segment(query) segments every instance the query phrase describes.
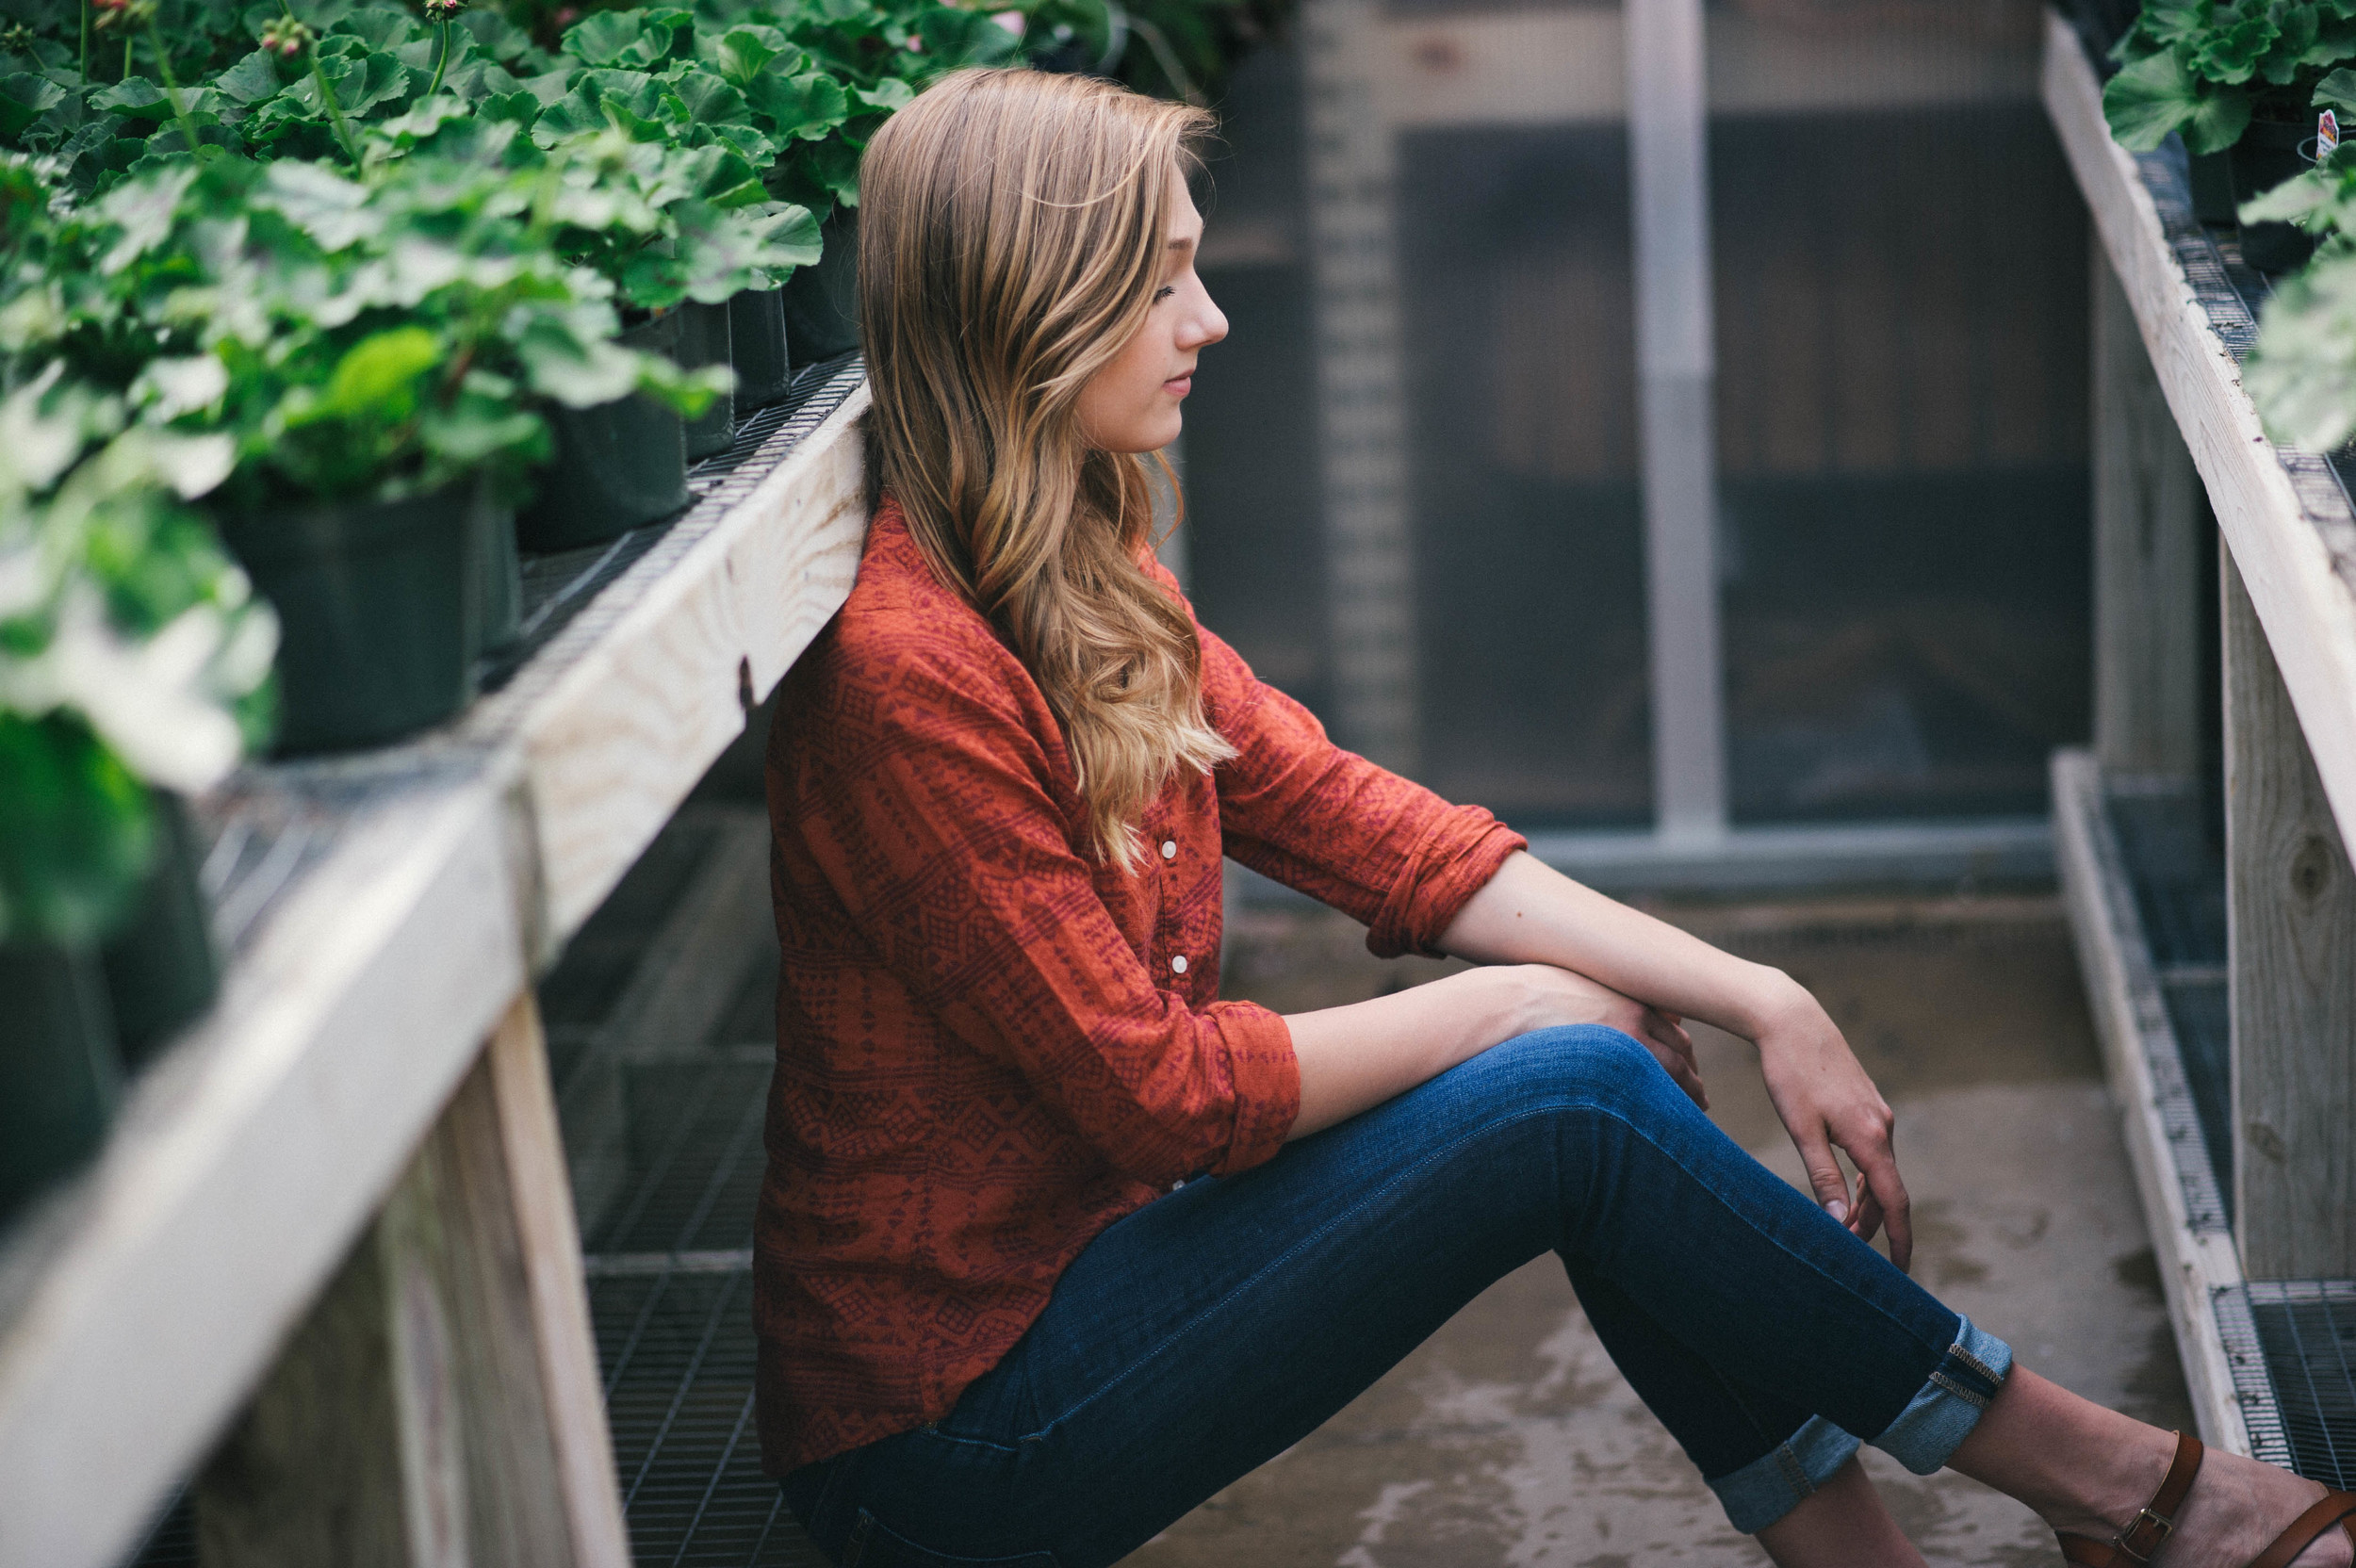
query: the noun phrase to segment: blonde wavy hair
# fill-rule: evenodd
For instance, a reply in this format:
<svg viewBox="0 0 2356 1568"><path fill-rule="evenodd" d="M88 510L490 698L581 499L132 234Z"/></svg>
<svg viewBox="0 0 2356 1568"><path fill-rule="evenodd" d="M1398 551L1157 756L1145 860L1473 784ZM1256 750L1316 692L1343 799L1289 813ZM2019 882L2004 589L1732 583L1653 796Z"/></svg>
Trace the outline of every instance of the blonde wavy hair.
<svg viewBox="0 0 2356 1568"><path fill-rule="evenodd" d="M891 119L872 139L861 162L859 276L862 338L874 402L867 425L872 474L903 511L911 535L940 579L977 607L1009 642L1060 722L1098 848L1125 873L1139 863L1138 818L1179 767L1206 771L1235 753L1203 716L1200 645L1190 616L1147 573L1153 501L1142 459L1088 446L1075 412L1082 389L1142 328L1165 268L1167 209L1212 122L1201 108L1149 99L1105 81L1021 70L967 70L945 76Z"/></svg>

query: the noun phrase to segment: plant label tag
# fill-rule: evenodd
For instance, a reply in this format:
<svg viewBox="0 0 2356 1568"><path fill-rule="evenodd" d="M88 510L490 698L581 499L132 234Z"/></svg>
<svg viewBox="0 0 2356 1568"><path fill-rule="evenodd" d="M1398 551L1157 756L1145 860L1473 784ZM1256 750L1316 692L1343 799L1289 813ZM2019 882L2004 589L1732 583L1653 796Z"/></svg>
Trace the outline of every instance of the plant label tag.
<svg viewBox="0 0 2356 1568"><path fill-rule="evenodd" d="M2340 130L2335 112L2328 107L2320 113L2317 123L2316 145L2316 161L2320 163L2330 158L2339 146L2341 139Z"/></svg>

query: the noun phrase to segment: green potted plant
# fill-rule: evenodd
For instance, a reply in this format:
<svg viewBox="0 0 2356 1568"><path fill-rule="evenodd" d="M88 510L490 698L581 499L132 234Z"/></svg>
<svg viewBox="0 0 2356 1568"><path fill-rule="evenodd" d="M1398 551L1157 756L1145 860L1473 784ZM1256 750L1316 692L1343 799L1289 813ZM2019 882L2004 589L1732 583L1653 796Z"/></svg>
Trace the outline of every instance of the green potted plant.
<svg viewBox="0 0 2356 1568"><path fill-rule="evenodd" d="M963 65L1002 63L1019 57L1017 34L979 10L922 0L834 0L824 6L782 6L757 0L702 0L694 13L696 56L743 94L756 125L779 150L762 178L774 194L821 216L818 254L787 280L779 303L779 317L796 363L832 357L858 345L856 296L858 165L869 137L933 76Z"/></svg>
<svg viewBox="0 0 2356 1568"><path fill-rule="evenodd" d="M2316 245L2315 259L2296 275L2283 280L2261 307L2257 339L2243 367L2243 383L2273 437L2309 451L2329 451L2356 435L2356 153L2344 148L2311 172L2260 197L2244 209L2246 220L2294 223ZM2333 93L2356 88L2356 74L2334 73Z"/></svg>
<svg viewBox="0 0 2356 1568"><path fill-rule="evenodd" d="M2356 0L2150 0L2114 50L2121 67L2104 87L2104 110L2115 137L2131 151L2152 152L2171 134L2181 135L2190 159L2197 214L2203 222L2231 223L2238 204L2297 174L2306 164L2301 149L2315 137L2314 92L2325 72L2356 55ZM2282 270L2305 259L2305 243L2297 231L2277 223L2244 230L2246 258L2266 270Z"/></svg>
<svg viewBox="0 0 2356 1568"><path fill-rule="evenodd" d="M661 358L617 347L610 282L553 251L559 224L594 219L592 193L565 178L565 163L532 153L516 168L498 155L515 138L512 122L460 120L469 157L398 144L415 129L396 120L368 132L392 147L359 181L319 162L177 161L134 175L93 202L62 214L39 274L0 306L21 363L52 354L124 394L141 417L180 431L223 431L234 440L235 468L205 503L284 620L285 749L303 751L378 743L447 717L471 696L475 656L498 630L483 623L488 579L514 573L507 513L549 449L547 408L591 408L643 392L692 407L707 386Z"/></svg>
<svg viewBox="0 0 2356 1568"><path fill-rule="evenodd" d="M216 482L232 457L221 436L188 438L127 423L123 399L67 380L57 364L0 401L0 444L14 460L0 475L0 988L11 1000L0 1036L0 1215L87 1155L103 1136L122 1070L115 1027L134 1063L210 1003L219 975L179 795L208 789L233 767L268 724L273 622L185 498Z"/></svg>
<svg viewBox="0 0 2356 1568"><path fill-rule="evenodd" d="M664 211L666 231L647 236L646 253L614 274L624 301L647 314L676 309L676 352L686 368L735 363L738 320L743 319L745 362L737 378L750 406L782 394L782 347L770 327L782 318L757 302L794 269L817 258L815 229L802 207L775 200L762 181L777 155L777 120L755 106L774 99L784 78L768 69L784 57L746 36L730 46L704 47L686 10L660 8L595 13L564 33L562 50L578 68L532 84L546 102L532 134L544 146L621 134L634 143L662 145L667 167L650 170L643 154L630 158L643 191L679 190L690 198L684 205L655 198L650 204ZM733 405L725 400L687 425L689 460L725 449L732 434Z"/></svg>
<svg viewBox="0 0 2356 1568"><path fill-rule="evenodd" d="M581 84L535 122L532 137L548 150L549 242L560 256L606 279L623 324L622 341L683 367L668 403L646 396L592 407L576 403L556 417L557 456L524 523L526 543L538 549L594 544L667 514L686 503L684 415L691 419L734 383L726 359L728 301L740 289L764 285L809 253L807 212L769 202L747 161L727 144L679 147L632 109L663 106L662 83L613 79L638 74L605 73L606 81ZM691 356L681 339L685 305L712 306L719 318L718 352ZM559 108L575 109L585 98L605 122L600 129L579 129Z"/></svg>

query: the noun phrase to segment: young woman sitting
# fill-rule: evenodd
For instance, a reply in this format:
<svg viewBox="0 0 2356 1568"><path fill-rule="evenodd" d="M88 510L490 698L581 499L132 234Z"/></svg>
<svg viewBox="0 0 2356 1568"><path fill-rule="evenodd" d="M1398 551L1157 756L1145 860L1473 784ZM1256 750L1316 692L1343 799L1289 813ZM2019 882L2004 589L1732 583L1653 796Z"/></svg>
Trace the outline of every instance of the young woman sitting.
<svg viewBox="0 0 2356 1568"><path fill-rule="evenodd" d="M1726 955L1547 870L1507 827L1346 753L1207 630L1153 558L1145 454L1172 442L1199 355L1227 331L1192 265L1203 229L1186 181L1204 115L1096 81L1016 71L953 74L890 120L864 155L859 265L876 504L850 600L786 680L767 756L779 941L778 1048L757 1238L760 1420L766 1462L821 1549L858 1568L1103 1568L1323 1422L1500 1276L1552 1250L1615 1363L1706 1476L1734 1523L1780 1564L1919 1563L1854 1458L1862 1439L1925 1475L1949 1464L2034 1507L2079 1564L2348 1564L2356 1498L2142 1425L2062 1391L1906 1278L1909 1219L1886 1105L1821 1006L1785 974ZM1484 966L1375 1001L1288 1017L1218 998L1223 855L1365 922L1375 952L1454 954ZM1706 1119L1687 1017L1747 1038L1813 1183L1813 1200L1759 1167Z"/></svg>

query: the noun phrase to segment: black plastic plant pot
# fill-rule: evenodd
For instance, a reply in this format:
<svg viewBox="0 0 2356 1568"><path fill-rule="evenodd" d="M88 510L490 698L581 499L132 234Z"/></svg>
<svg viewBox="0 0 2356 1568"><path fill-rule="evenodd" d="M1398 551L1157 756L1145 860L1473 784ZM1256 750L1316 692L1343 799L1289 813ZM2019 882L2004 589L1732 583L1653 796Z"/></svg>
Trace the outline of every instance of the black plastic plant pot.
<svg viewBox="0 0 2356 1568"><path fill-rule="evenodd" d="M2253 119L2230 152L2234 194L2237 205L2269 190L2311 168L2312 160L2303 149L2314 141L2315 128L2313 122ZM2263 272L2282 272L2303 265L2313 253L2315 242L2304 230L2284 221L2241 225L2241 244L2245 260Z"/></svg>
<svg viewBox="0 0 2356 1568"><path fill-rule="evenodd" d="M679 307L678 364L689 370L731 364L731 315L728 305L688 302ZM732 443L735 424L733 400L729 393L716 396L704 414L685 422L686 459L693 462L726 451Z"/></svg>
<svg viewBox="0 0 2356 1568"><path fill-rule="evenodd" d="M2233 226L2237 220L2231 152L2222 151L2204 155L2188 155L2187 164L2191 197L2196 220L2204 225Z"/></svg>
<svg viewBox="0 0 2356 1568"><path fill-rule="evenodd" d="M137 1070L170 1038L209 1008L220 988L221 967L199 879L200 849L181 798L161 791L155 795L157 849L131 920L101 948L100 962L124 1067Z"/></svg>
<svg viewBox="0 0 2356 1568"><path fill-rule="evenodd" d="M774 289L739 291L729 302L731 362L739 381L733 397L739 413L768 406L783 400L791 386L791 368L783 302L783 286Z"/></svg>
<svg viewBox="0 0 2356 1568"><path fill-rule="evenodd" d="M554 460L540 475L539 496L516 521L519 544L533 551L556 551L602 543L675 513L689 503L683 426L679 415L641 392L604 405L580 410L552 406L546 411L554 435ZM619 335L625 347L677 355L678 313L671 312Z"/></svg>
<svg viewBox="0 0 2356 1568"><path fill-rule="evenodd" d="M84 1162L102 1143L117 1102L120 1073L103 979L93 954L41 944L0 944L0 995L8 999L0 1012L0 1220L14 1213L40 1191Z"/></svg>
<svg viewBox="0 0 2356 1568"><path fill-rule="evenodd" d="M522 582L513 509L491 502L487 497L477 501L483 512L472 536L476 547L477 602L481 616L476 642L479 653L497 652L514 644L520 632L522 613Z"/></svg>
<svg viewBox="0 0 2356 1568"><path fill-rule="evenodd" d="M427 727L460 710L477 693L474 669L481 629L479 533L486 518L468 489L387 502L321 503L223 519L223 539L279 613L280 752L295 754L349 749L387 743Z"/></svg>
<svg viewBox="0 0 2356 1568"><path fill-rule="evenodd" d="M810 364L859 348L858 303L858 236L856 209L839 207L822 224L822 253L818 263L795 270L784 286L785 329L798 364Z"/></svg>

